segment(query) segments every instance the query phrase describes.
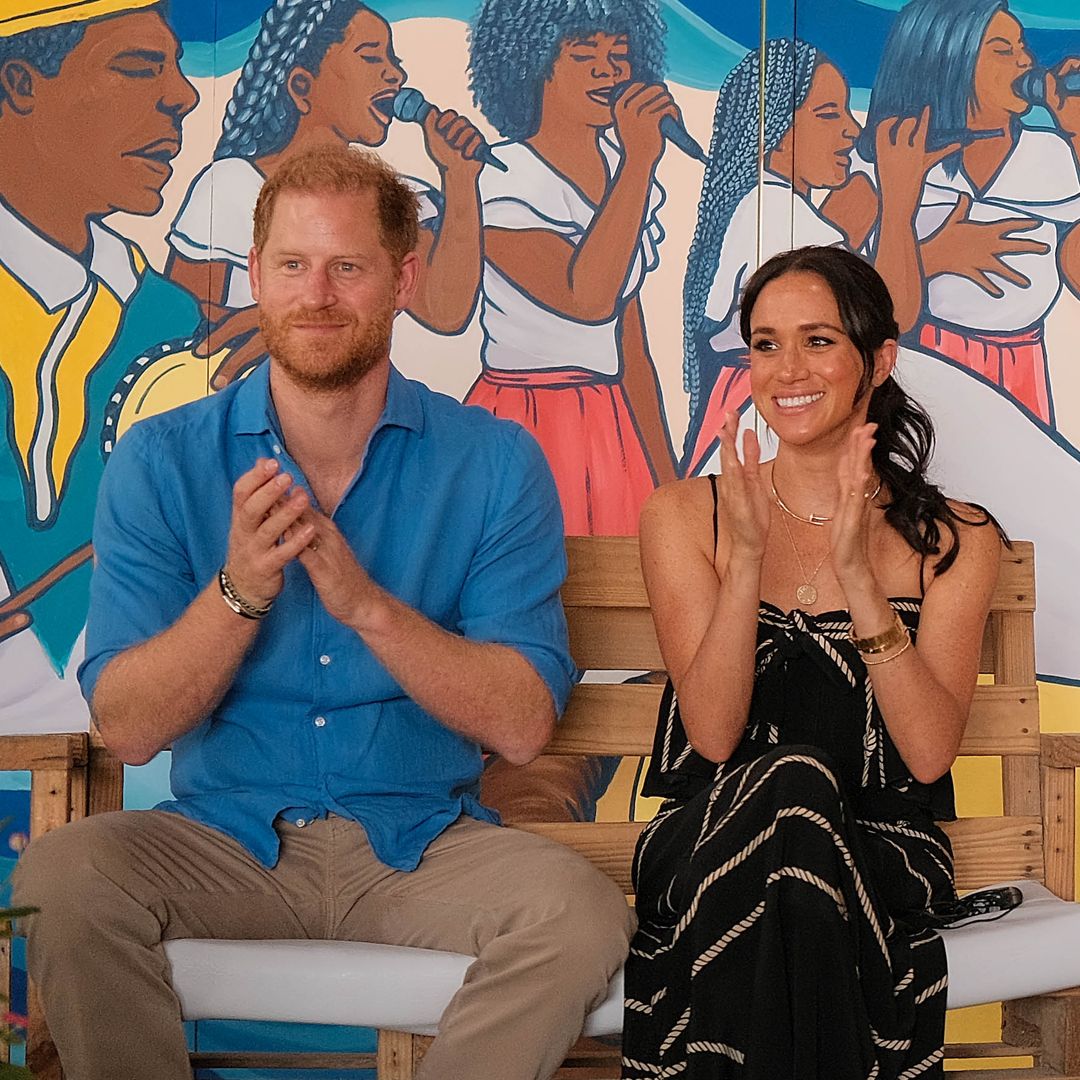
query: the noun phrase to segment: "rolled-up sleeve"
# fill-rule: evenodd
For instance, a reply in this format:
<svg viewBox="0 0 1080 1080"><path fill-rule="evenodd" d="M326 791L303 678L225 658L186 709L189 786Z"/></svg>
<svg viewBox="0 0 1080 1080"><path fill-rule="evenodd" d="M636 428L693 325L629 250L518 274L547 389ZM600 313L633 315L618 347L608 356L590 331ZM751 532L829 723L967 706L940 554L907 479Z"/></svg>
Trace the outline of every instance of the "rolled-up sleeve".
<svg viewBox="0 0 1080 1080"><path fill-rule="evenodd" d="M507 645L522 654L544 681L552 695L557 714L561 716L578 673L570 656L566 621L559 593L567 572L562 513L554 480L539 445L524 429L517 427L509 433L509 448L502 464L502 482L489 507L482 539L471 562L461 594L459 631L470 639Z"/></svg>
<svg viewBox="0 0 1080 1080"><path fill-rule="evenodd" d="M86 633L86 654L77 674L83 695L90 703L101 671L116 655L162 632L176 621L198 593L190 562L169 524L163 500L165 487L153 473L169 461L151 425L135 425L117 444L107 464L99 490L93 532L94 561Z"/></svg>

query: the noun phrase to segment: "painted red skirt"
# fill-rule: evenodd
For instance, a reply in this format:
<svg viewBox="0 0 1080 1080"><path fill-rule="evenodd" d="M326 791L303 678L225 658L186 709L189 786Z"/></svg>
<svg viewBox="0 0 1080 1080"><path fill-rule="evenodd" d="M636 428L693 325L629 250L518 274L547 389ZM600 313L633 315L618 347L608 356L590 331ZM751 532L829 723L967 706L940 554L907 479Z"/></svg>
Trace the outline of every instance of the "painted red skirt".
<svg viewBox="0 0 1080 1080"><path fill-rule="evenodd" d="M555 479L563 510L566 535L636 535L641 505L657 485L621 382L612 380L583 369L561 369L543 372L513 372L485 369L466 397L466 404L480 405L497 416L517 421L533 434L544 451Z"/></svg>
<svg viewBox="0 0 1080 1080"><path fill-rule="evenodd" d="M1014 399L1047 424L1054 423L1047 371L1047 357L1042 326L1016 333L992 333L953 329L930 322L922 324L919 333L919 342L922 347L946 357L975 372L991 383L1002 388Z"/></svg>

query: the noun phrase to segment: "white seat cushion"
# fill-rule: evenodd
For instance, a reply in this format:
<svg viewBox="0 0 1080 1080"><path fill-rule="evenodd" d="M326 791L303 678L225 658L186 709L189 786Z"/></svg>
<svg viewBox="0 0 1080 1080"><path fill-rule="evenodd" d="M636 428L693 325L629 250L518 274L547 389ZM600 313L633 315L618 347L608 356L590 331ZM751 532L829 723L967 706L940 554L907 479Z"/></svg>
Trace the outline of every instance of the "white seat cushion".
<svg viewBox="0 0 1080 1080"><path fill-rule="evenodd" d="M473 957L440 951L365 943L301 940L210 940L185 939L166 942L165 950L172 967L172 982L186 1020L227 1019L331 1024L381 1028L434 1036L443 1011L460 986ZM623 991L621 970L613 980L606 1001L589 1016L586 1035L618 1034L622 1025Z"/></svg>
<svg viewBox="0 0 1080 1080"><path fill-rule="evenodd" d="M1061 900L1040 884L1030 881L1005 882L1021 889L1025 899L1020 906L992 922L975 923L941 932L946 948L949 977L947 1004L951 1008L1009 1000L1080 986L1080 904Z"/></svg>
<svg viewBox="0 0 1080 1080"><path fill-rule="evenodd" d="M254 941L174 940L165 945L185 1020L222 1019L320 1023L381 1028L434 1035L442 1012L460 986L472 957L423 949L352 942L258 940ZM949 968L948 1007L953 1008L1024 997L1080 985L1080 905L1060 900L1037 882L1013 882L1024 894L1024 904L999 919L943 932ZM589 1035L616 1035L622 1028L623 988L621 971L612 981L606 1001L590 1015L585 1031Z"/></svg>

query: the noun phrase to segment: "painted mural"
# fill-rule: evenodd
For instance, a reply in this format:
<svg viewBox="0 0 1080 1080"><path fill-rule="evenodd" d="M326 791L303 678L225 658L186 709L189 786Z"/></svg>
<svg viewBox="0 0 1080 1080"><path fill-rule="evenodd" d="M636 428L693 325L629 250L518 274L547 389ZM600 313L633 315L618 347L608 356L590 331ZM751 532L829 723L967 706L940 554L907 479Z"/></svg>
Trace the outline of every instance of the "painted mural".
<svg viewBox="0 0 1080 1080"><path fill-rule="evenodd" d="M646 495L664 480L716 470L719 427L730 410L757 427L738 317L739 290L761 260L800 243L842 244L872 260L890 285L904 336L899 375L937 424L936 477L950 494L986 503L1013 535L1037 542L1037 647L1046 725L1074 725L1080 706L1080 316L1080 17L1072 0L798 0L716 4L705 0L323 0L0 0L0 732L85 730L89 717L75 685L91 567L91 526L97 485L115 441L140 418L215 392L260 363L264 349L247 277L252 208L261 182L288 154L329 140L377 148L410 179L420 198L422 285L395 327L393 360L407 376L528 426L549 458L571 534L633 534ZM522 776L490 770L491 797L529 813L592 814L617 765L563 760ZM131 776L132 803L153 804L165 779L157 765Z"/></svg>

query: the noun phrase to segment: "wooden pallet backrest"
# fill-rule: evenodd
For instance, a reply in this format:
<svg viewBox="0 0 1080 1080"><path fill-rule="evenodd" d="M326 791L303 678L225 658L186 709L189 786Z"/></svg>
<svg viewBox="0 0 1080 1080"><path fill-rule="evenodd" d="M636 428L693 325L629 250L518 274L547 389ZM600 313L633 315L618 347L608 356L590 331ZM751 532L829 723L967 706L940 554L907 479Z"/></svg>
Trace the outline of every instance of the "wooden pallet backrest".
<svg viewBox="0 0 1080 1080"><path fill-rule="evenodd" d="M982 649L982 669L994 682L977 687L961 755L1001 757L1004 816L962 819L946 827L954 843L958 888L965 890L1016 878L1044 879L1039 779L1039 715L1034 660L1034 552L1030 542L1018 542L1004 554ZM563 594L574 660L582 670L663 670L642 577L636 538L567 538L569 571ZM641 756L650 753L662 686L586 682L578 686L548 753ZM581 851L630 893L629 864L641 823L627 822L529 824L523 827L555 838Z"/></svg>

